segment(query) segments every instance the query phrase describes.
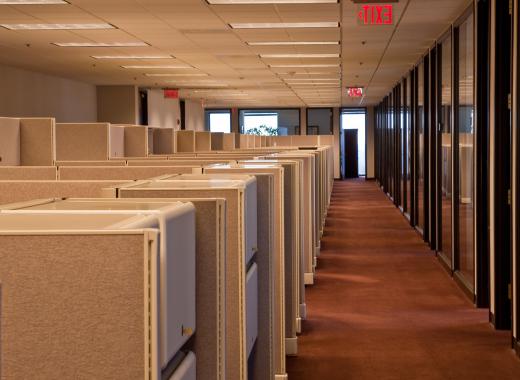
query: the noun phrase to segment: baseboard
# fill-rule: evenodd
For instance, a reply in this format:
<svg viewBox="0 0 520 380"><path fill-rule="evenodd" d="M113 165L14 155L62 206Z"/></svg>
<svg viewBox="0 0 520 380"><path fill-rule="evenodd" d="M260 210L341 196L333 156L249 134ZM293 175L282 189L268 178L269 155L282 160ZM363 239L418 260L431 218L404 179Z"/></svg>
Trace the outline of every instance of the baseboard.
<svg viewBox="0 0 520 380"><path fill-rule="evenodd" d="M520 358L520 342L514 337L512 337L513 341L513 347L518 357L519 356Z"/></svg>
<svg viewBox="0 0 520 380"><path fill-rule="evenodd" d="M296 332L297 334L301 334L302 332L302 318L296 318Z"/></svg>
<svg viewBox="0 0 520 380"><path fill-rule="evenodd" d="M275 374L275 380L288 380L288 374Z"/></svg>
<svg viewBox="0 0 520 380"><path fill-rule="evenodd" d="M285 338L285 343L286 355L289 356L297 356L298 350L298 338L296 337L294 338Z"/></svg>
<svg viewBox="0 0 520 380"><path fill-rule="evenodd" d="M314 256L313 259L313 270L315 271L318 265L318 257L316 256ZM317 255L319 256L319 254Z"/></svg>
<svg viewBox="0 0 520 380"><path fill-rule="evenodd" d="M314 283L314 273L304 273L304 284L307 285L313 285Z"/></svg>
<svg viewBox="0 0 520 380"><path fill-rule="evenodd" d="M301 320L306 320L307 318L307 308L305 303L301 304L300 305L300 316Z"/></svg>
<svg viewBox="0 0 520 380"><path fill-rule="evenodd" d="M319 257L321 252L321 245L317 245L319 246L315 247L315 257Z"/></svg>
<svg viewBox="0 0 520 380"><path fill-rule="evenodd" d="M489 321L494 327L496 323L494 313L493 314L490 310L489 313Z"/></svg>

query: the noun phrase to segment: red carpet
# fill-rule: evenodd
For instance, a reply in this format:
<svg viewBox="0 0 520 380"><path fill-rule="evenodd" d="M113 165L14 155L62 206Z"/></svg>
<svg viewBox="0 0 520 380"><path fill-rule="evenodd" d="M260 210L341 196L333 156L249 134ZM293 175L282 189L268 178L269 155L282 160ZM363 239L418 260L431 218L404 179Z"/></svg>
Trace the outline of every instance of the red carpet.
<svg viewBox="0 0 520 380"><path fill-rule="evenodd" d="M510 348L510 332L495 332L488 322L488 311L475 309L405 219L373 182L349 181L336 182L326 226L315 286L307 288L306 297L308 317L303 326L304 332L299 339L299 356L288 360L289 380L380 379L520 379L520 361Z"/></svg>

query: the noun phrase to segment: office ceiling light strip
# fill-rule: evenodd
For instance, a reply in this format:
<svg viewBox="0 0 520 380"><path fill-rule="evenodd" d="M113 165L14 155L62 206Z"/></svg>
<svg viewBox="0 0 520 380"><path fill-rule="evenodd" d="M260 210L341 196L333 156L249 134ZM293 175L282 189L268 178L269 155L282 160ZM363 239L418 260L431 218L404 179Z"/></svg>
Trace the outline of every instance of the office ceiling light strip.
<svg viewBox="0 0 520 380"><path fill-rule="evenodd" d="M283 22L279 22L277 23L231 23L230 27L234 29L268 29L291 28L335 28L339 27L339 22Z"/></svg>
<svg viewBox="0 0 520 380"><path fill-rule="evenodd" d="M265 41L259 41L255 42L251 41L252 42L245 42L250 46L281 46L304 45L339 45L339 41L271 41L273 42Z"/></svg>
<svg viewBox="0 0 520 380"><path fill-rule="evenodd" d="M120 67L127 69L194 69L190 66L182 65L123 65Z"/></svg>
<svg viewBox="0 0 520 380"><path fill-rule="evenodd" d="M208 76L208 74L202 73L146 73L145 76L150 77L204 77Z"/></svg>
<svg viewBox="0 0 520 380"><path fill-rule="evenodd" d="M55 42L51 44L61 47L86 47L84 48L91 47L145 47L150 46L148 43L139 41L134 42L112 42L108 43L104 42Z"/></svg>
<svg viewBox="0 0 520 380"><path fill-rule="evenodd" d="M176 57L165 55L120 55L122 56L116 55L105 55L101 56L95 55L96 56L91 56L92 58L102 60L140 60L167 59L173 59Z"/></svg>
<svg viewBox="0 0 520 380"><path fill-rule="evenodd" d="M274 68L321 68L338 67L340 66L339 62L338 64L275 64L269 65L269 67Z"/></svg>
<svg viewBox="0 0 520 380"><path fill-rule="evenodd" d="M62 0L0 0L0 5L65 5L70 4L66 1Z"/></svg>
<svg viewBox="0 0 520 380"><path fill-rule="evenodd" d="M302 54L298 53L293 54L291 53L287 53L283 54L260 54L259 56L262 58L339 58L341 54L337 53L325 53L321 54L321 53L316 54L310 53L309 54L305 53Z"/></svg>
<svg viewBox="0 0 520 380"><path fill-rule="evenodd" d="M240 4L244 5L259 4L331 4L338 3L338 0L205 0L211 5L233 5Z"/></svg>
<svg viewBox="0 0 520 380"><path fill-rule="evenodd" d="M9 30L94 30L117 29L113 25L106 23L76 23L72 24L34 23L30 23L28 24L0 24L0 26Z"/></svg>

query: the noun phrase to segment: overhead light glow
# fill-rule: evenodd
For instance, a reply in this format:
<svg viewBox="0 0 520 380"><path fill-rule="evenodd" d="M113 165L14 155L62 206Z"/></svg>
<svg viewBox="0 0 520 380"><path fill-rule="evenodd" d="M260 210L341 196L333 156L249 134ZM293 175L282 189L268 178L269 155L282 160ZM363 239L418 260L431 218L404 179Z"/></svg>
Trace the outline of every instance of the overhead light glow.
<svg viewBox="0 0 520 380"><path fill-rule="evenodd" d="M271 41L273 42L265 41L261 41L259 42L246 42L248 45L253 46L277 46L298 45L339 45L339 41Z"/></svg>
<svg viewBox="0 0 520 380"><path fill-rule="evenodd" d="M143 75L150 77L205 77L209 74L201 73L153 73L148 73Z"/></svg>
<svg viewBox="0 0 520 380"><path fill-rule="evenodd" d="M334 67L338 67L340 66L339 62L338 64L277 64L269 65L269 67L274 68L323 68Z"/></svg>
<svg viewBox="0 0 520 380"><path fill-rule="evenodd" d="M339 53L323 54L297 54L287 53L285 54L260 54L261 59L262 58L339 58L340 54Z"/></svg>
<svg viewBox="0 0 520 380"><path fill-rule="evenodd" d="M129 69L192 69L192 67L191 66L181 65L123 65L122 68Z"/></svg>
<svg viewBox="0 0 520 380"><path fill-rule="evenodd" d="M66 4L70 4L66 1L62 0L0 0L0 5L49 5Z"/></svg>
<svg viewBox="0 0 520 380"><path fill-rule="evenodd" d="M207 0L208 3L212 5L219 5L240 4L321 4L334 3L338 3L338 0Z"/></svg>
<svg viewBox="0 0 520 380"><path fill-rule="evenodd" d="M113 42L109 43L89 42L54 42L53 44L60 47L143 47L150 46L148 43L139 41L134 42Z"/></svg>
<svg viewBox="0 0 520 380"><path fill-rule="evenodd" d="M335 28L339 27L339 22L293 22L295 23L287 22L279 22L277 23L231 23L230 26L234 29L265 29L288 28Z"/></svg>
<svg viewBox="0 0 520 380"><path fill-rule="evenodd" d="M104 56L91 56L92 58L101 60L105 59L109 60L113 60L128 59L128 60L135 59L139 60L144 59L171 59L175 57L164 55L120 55L122 56L116 55L106 55Z"/></svg>
<svg viewBox="0 0 520 380"><path fill-rule="evenodd" d="M0 26L5 28L9 30L96 30L113 29L117 29L112 25L107 23L103 23L67 24L57 24L37 23L32 24L0 24Z"/></svg>

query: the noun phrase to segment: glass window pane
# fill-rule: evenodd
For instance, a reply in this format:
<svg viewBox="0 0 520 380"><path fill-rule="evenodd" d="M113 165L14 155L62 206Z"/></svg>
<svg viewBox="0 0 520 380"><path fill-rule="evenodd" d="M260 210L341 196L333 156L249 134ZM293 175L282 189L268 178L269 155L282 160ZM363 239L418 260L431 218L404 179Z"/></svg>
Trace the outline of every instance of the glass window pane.
<svg viewBox="0 0 520 380"><path fill-rule="evenodd" d="M206 130L213 132L218 132L231 133L231 110L211 110L209 109L205 111L206 126Z"/></svg>
<svg viewBox="0 0 520 380"><path fill-rule="evenodd" d="M458 74L458 82L459 102L457 111L458 125L458 149L459 159L457 164L458 176L458 208L459 214L457 224L459 240L459 250L457 268L472 288L474 281L474 222L473 165L474 117L473 92L473 64L474 60L473 41L473 14L459 27L458 39L459 47L459 54L457 58L459 67Z"/></svg>
<svg viewBox="0 0 520 380"><path fill-rule="evenodd" d="M407 159L406 177L407 189L407 202L408 208L406 211L411 215L412 201L412 185L411 178L412 156L412 123L411 125L412 119L411 109L412 103L412 92L411 75L408 75L407 79L406 104L406 110L407 128L406 137L407 153L406 151Z"/></svg>
<svg viewBox="0 0 520 380"><path fill-rule="evenodd" d="M300 134L300 109L270 109L266 110L262 109L256 110L240 110L239 117L240 126L242 133L247 134L265 135L270 136L277 135L281 136L288 135L296 135Z"/></svg>
<svg viewBox="0 0 520 380"><path fill-rule="evenodd" d="M452 126L451 119L452 97L452 65L452 48L451 35L447 39L442 42L440 51L442 59L441 84L442 84L441 95L441 170L441 245L441 252L450 263L452 259Z"/></svg>
<svg viewBox="0 0 520 380"><path fill-rule="evenodd" d="M417 98L418 100L417 107L418 105L417 116L417 160L416 164L417 176L417 217L418 227L424 231L425 224L424 201L424 166L425 152L424 148L425 134L424 118L425 114L424 109L425 104L424 99L424 62L421 62L418 68L418 94Z"/></svg>

